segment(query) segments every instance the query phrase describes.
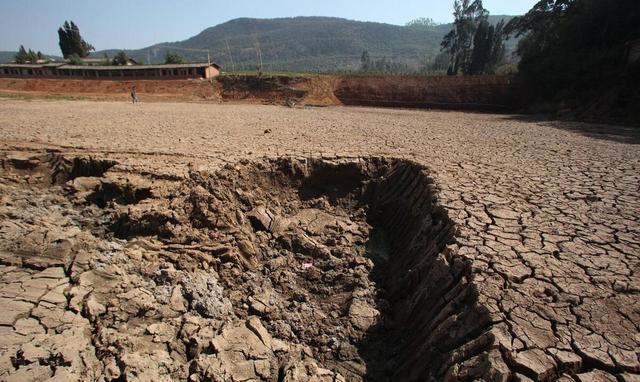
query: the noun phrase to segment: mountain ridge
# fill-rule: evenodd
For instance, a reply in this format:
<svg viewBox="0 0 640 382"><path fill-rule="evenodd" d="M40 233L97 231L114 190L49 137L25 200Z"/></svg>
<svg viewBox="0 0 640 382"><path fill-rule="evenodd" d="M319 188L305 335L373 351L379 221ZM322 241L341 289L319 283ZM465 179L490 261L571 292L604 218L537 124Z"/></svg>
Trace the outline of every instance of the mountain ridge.
<svg viewBox="0 0 640 382"><path fill-rule="evenodd" d="M181 41L159 43L139 49L125 50L126 54L140 62L162 63L167 52L178 53L189 61L207 62L207 49L211 61L218 63L226 70L253 70L258 69L261 55L263 70L302 71L315 72L350 71L359 69L361 55L366 49L372 60L385 60L397 67L409 70L420 70L439 53L441 39L452 29L453 24L441 24L426 26L403 26L374 22L358 21L335 17L307 16L293 17L268 19L238 18L205 29L193 36ZM101 58L106 54L111 57L121 50L109 49L92 53L91 58ZM509 21L513 16L490 16L490 21L494 23L503 18Z"/></svg>
<svg viewBox="0 0 640 382"><path fill-rule="evenodd" d="M362 52L366 49L373 60L385 59L389 62L404 66L409 70L418 70L424 66L428 59L433 60L439 52L441 39L452 29L453 24L441 24L430 26L403 26L374 22L357 21L334 17L300 16L296 17L268 19L239 18L205 29L196 35L181 41L160 43L136 50L124 50L129 56L145 62L160 63L167 52L176 52L190 61L207 61L207 51L194 51L209 49L211 60L217 62L226 70L256 70L260 64L258 52L262 52L263 70L318 71L349 71L359 69ZM510 20L513 16L500 15L489 17L493 24L502 19ZM118 50L97 51L93 56L114 55ZM514 46L512 41L509 45L512 51Z"/></svg>

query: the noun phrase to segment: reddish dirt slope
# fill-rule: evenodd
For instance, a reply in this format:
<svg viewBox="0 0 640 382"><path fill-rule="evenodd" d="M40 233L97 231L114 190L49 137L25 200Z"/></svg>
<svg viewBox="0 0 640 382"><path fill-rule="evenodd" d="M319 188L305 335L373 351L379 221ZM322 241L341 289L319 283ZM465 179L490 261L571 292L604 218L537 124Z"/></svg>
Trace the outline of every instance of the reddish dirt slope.
<svg viewBox="0 0 640 382"><path fill-rule="evenodd" d="M147 80L125 81L95 80L79 80L0 78L0 92L15 93L23 93L39 95L77 95L95 98L128 98L133 84L135 84L138 92L146 101L155 99L164 100L183 100L188 101L211 100L216 101L220 99L219 83L202 80Z"/></svg>
<svg viewBox="0 0 640 382"><path fill-rule="evenodd" d="M316 106L347 105L403 107L429 107L459 109L502 109L506 108L511 78L506 76L440 77L414 76L334 76L330 75L308 76L222 76L212 82L203 80L119 81L0 78L0 92L40 94L63 94L105 98L127 98L134 82L143 101L161 100L212 101L224 101L275 104L302 104Z"/></svg>
<svg viewBox="0 0 640 382"><path fill-rule="evenodd" d="M509 76L470 76L466 77L456 76L344 76L336 86L335 95L345 105L373 106L410 107L423 107L485 109L498 109L506 107L511 79Z"/></svg>

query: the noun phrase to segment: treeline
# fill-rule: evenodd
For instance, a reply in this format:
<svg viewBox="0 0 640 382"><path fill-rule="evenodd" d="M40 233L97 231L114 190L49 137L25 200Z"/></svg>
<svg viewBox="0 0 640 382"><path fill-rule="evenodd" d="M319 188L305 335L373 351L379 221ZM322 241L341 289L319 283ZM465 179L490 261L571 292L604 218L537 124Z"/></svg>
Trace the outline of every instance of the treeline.
<svg viewBox="0 0 640 382"><path fill-rule="evenodd" d="M48 59L39 51L35 52L29 48L28 52L21 44L17 52L14 57L15 62L21 64L32 63L36 63L39 61L44 61Z"/></svg>
<svg viewBox="0 0 640 382"><path fill-rule="evenodd" d="M562 109L575 109L586 117L608 115L615 119L640 121L640 61L633 62L629 52L633 44L639 44L640 34L640 7L637 0L540 0L526 15L513 19L506 27L506 33L523 37L516 50L520 56L519 71L516 80L518 94L523 104L534 105L542 111L556 111Z"/></svg>
<svg viewBox="0 0 640 382"><path fill-rule="evenodd" d="M494 73L499 64L504 60L506 50L505 45L504 22L500 21L497 25L491 25L488 20L489 12L484 8L481 0L454 0L454 27L444 38L441 44L442 49L449 57L448 74L453 75L460 73L473 75L480 74Z"/></svg>
<svg viewBox="0 0 640 382"><path fill-rule="evenodd" d="M484 8L481 0L455 0L453 5L455 19L452 30L445 35L441 43L441 52L432 59L427 56L424 66L418 70L412 69L407 66L389 60L385 57L375 60L371 59L369 52L365 50L362 54L360 71L367 73L414 73L445 72L450 75L465 74L469 75L488 74L496 73L499 66L505 63L506 50L505 41L508 37L504 32L505 22L501 21L494 25L489 22L489 11ZM429 29L438 25L430 19L423 18L414 20L408 23L407 27Z"/></svg>
<svg viewBox="0 0 640 382"><path fill-rule="evenodd" d="M403 63L395 62L384 57L377 59L372 59L368 51L366 50L362 52L361 61L361 67L360 71L364 73L378 74L401 73L406 73L415 72L407 64Z"/></svg>

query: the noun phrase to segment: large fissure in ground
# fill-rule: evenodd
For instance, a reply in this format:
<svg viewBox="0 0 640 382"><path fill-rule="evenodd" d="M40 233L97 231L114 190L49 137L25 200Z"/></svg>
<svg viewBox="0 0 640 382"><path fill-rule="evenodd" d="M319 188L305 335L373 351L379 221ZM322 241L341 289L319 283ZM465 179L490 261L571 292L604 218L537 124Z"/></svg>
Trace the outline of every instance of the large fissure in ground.
<svg viewBox="0 0 640 382"><path fill-rule="evenodd" d="M54 170L46 179L67 180L64 190L79 212L78 223L96 236L83 238L79 251L70 243L70 258L62 262L73 286L66 292L69 309L80 311L92 324L92 342L108 381L162 376L195 380L249 380L296 381L315 376L321 380L438 380L456 375L455 364L482 353L488 345L481 335L489 324L488 315L477 304L477 293L469 283L470 265L455 253L455 226L438 200L436 187L425 168L409 161L381 158L281 159L240 162L212 173L190 171L186 179L171 180L121 171L111 162L88 160L65 161L47 158ZM76 163L68 169L58 172L54 163ZM45 166L30 157L31 170Z"/></svg>

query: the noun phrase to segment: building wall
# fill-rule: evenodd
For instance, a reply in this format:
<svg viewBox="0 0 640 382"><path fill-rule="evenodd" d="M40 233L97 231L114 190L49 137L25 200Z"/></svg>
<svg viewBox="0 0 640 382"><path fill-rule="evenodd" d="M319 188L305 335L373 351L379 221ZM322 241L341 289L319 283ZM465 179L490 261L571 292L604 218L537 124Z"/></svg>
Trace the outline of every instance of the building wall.
<svg viewBox="0 0 640 382"><path fill-rule="evenodd" d="M121 69L115 68L107 70L98 70L90 67L80 69L60 68L31 68L9 67L0 68L0 77L52 78L87 79L110 79L117 80L140 79L183 79L212 78L219 75L219 70L214 67L171 68Z"/></svg>
<svg viewBox="0 0 640 382"><path fill-rule="evenodd" d="M220 70L215 67L211 66L205 68L205 75L204 77L208 79L209 78L218 77L216 76L220 75Z"/></svg>

